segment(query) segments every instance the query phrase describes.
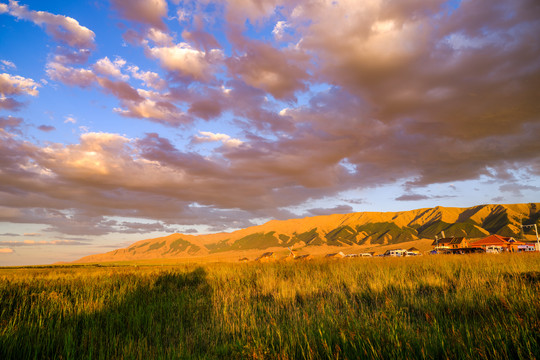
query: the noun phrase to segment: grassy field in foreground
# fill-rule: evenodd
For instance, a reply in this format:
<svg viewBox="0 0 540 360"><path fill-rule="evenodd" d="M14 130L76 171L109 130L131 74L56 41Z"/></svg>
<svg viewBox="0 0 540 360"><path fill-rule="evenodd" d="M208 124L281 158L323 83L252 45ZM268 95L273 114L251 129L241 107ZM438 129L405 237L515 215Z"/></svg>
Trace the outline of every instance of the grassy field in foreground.
<svg viewBox="0 0 540 360"><path fill-rule="evenodd" d="M442 358L529 359L540 358L540 254L503 254L499 255L439 256L397 259L382 258L330 261L218 264L161 266L69 267L0 269L0 359L59 358L65 359L107 358L270 358L293 359L417 358L438 359Z"/></svg>

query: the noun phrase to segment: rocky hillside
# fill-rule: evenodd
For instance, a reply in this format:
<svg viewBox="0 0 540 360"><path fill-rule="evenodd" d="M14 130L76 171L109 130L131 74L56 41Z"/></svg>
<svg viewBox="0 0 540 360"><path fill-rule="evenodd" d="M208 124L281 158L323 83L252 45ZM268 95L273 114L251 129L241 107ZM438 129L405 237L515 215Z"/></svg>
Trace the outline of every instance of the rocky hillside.
<svg viewBox="0 0 540 360"><path fill-rule="evenodd" d="M422 239L431 239L443 231L446 237L463 236L477 238L492 234L522 238L520 223L529 224L537 222L540 216L540 202L528 204L496 205L481 205L469 208L457 208L439 207L397 212L362 212L346 214L339 214L281 221L274 220L267 223L233 232L197 236L193 235L173 234L166 237L140 241L126 248L116 250L103 254L87 256L76 262L98 262L105 261L187 257L208 255L223 252L281 247L292 247L296 248L326 245L333 246L372 245L382 245L397 244Z"/></svg>

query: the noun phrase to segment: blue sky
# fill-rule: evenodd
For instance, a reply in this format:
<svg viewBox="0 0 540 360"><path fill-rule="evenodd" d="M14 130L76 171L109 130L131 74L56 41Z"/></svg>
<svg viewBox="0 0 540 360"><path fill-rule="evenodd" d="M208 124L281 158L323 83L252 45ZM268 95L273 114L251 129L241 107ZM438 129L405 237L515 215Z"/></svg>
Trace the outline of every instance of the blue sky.
<svg viewBox="0 0 540 360"><path fill-rule="evenodd" d="M468 207L479 204L537 202L540 186L540 128L538 102L540 83L540 9L534 0L502 1L442 1L220 0L187 1L143 0L81 1L0 1L0 265L40 264L65 261L127 245L137 240L179 232L194 234L233 230L269 220L358 211L397 211L436 206Z"/></svg>

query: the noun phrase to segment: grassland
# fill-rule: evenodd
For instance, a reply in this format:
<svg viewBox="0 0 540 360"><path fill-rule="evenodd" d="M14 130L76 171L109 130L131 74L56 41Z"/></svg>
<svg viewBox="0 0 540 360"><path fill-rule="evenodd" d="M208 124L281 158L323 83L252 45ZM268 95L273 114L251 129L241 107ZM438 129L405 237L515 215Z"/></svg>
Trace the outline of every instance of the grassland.
<svg viewBox="0 0 540 360"><path fill-rule="evenodd" d="M362 358L386 359L399 358L440 359L536 359L540 358L540 254L504 254L498 255L438 256L397 259L380 258L301 262L151 265L81 266L0 269L0 359L57 358L68 359L111 358L147 359L152 358L242 358L321 359Z"/></svg>

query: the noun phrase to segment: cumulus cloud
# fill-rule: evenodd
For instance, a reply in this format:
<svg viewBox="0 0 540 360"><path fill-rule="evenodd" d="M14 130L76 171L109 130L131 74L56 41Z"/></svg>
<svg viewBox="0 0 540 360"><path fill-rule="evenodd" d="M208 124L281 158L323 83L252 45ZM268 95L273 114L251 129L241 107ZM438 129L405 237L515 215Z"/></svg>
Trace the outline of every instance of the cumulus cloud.
<svg viewBox="0 0 540 360"><path fill-rule="evenodd" d="M173 38L168 34L158 29L154 28L150 28L147 34L147 38L154 42L156 45L161 46L172 46L173 44Z"/></svg>
<svg viewBox="0 0 540 360"><path fill-rule="evenodd" d="M144 100L139 94L136 89L131 86L128 82L122 81L113 81L106 78L98 78L97 81L102 87L105 91L111 93L121 100L137 102Z"/></svg>
<svg viewBox="0 0 540 360"><path fill-rule="evenodd" d="M22 118L15 117L11 116L6 116L8 117L0 117L0 128L13 133L20 133L20 128L21 126L24 122Z"/></svg>
<svg viewBox="0 0 540 360"><path fill-rule="evenodd" d="M212 80L223 57L223 52L218 49L212 49L208 51L200 51L185 43L179 43L173 46L163 46L149 47L147 50L150 56L160 61L163 68L181 79L196 80L196 81L207 82Z"/></svg>
<svg viewBox="0 0 540 360"><path fill-rule="evenodd" d="M204 50L206 52L210 51L213 49L220 49L221 46L215 37L211 34L205 31L199 30L194 30L190 31L184 30L182 33L182 38L188 42L194 44L195 48Z"/></svg>
<svg viewBox="0 0 540 360"><path fill-rule="evenodd" d="M94 40L95 36L94 32L84 26L80 25L78 21L70 17L52 14L44 11L30 11L26 5L19 5L17 1L9 0L8 12L19 19L29 20L39 26L43 26L48 34L57 40L73 47L89 49L94 47Z"/></svg>
<svg viewBox="0 0 540 360"><path fill-rule="evenodd" d="M58 62L49 62L46 67L46 72L49 77L53 80L55 80L71 86L88 87L92 85L96 80L96 76L91 70L71 67Z"/></svg>
<svg viewBox="0 0 540 360"><path fill-rule="evenodd" d="M33 80L29 78L25 78L21 76L6 74L8 73L2 73L0 76L0 93L2 96L9 95L16 95L25 94L33 96L37 96L38 92L37 88L41 86Z"/></svg>
<svg viewBox="0 0 540 360"><path fill-rule="evenodd" d="M99 60L93 65L92 70L84 68L78 68L53 61L48 63L46 71L50 78L68 85L82 87L98 86L101 90L116 97L122 106L111 109L115 112L123 116L149 120L171 126L180 126L192 122L192 118L184 113L168 98L167 94L135 88L129 83L130 77L121 71L126 62L121 58L116 58L114 62L106 57ZM147 85L162 90L166 87L166 83L157 73L140 71L137 66L131 65L126 67L127 71L131 73L134 78L142 80Z"/></svg>
<svg viewBox="0 0 540 360"><path fill-rule="evenodd" d="M222 142L224 146L229 147L237 147L243 144L243 141L238 139L232 138L228 135L224 134L208 132L203 131L199 131L199 135L195 135L193 139L193 143L214 142Z"/></svg>
<svg viewBox="0 0 540 360"><path fill-rule="evenodd" d="M261 89L271 94L278 99L289 99L294 98L295 92L307 89L305 82L309 77L306 70L309 66L302 55L293 50L279 50L268 44L253 42L249 42L244 45L245 52L242 56L234 57L227 59L227 63L229 70L234 76L238 76L250 86Z"/></svg>
<svg viewBox="0 0 540 360"><path fill-rule="evenodd" d="M226 153L236 165L228 166L216 158L205 158L198 154L181 152L166 139L151 134L142 139L132 140L116 134L86 133L81 136L80 143L71 145L51 144L43 149L8 138L2 140L0 149L2 168L0 179L3 185L0 197L6 210L0 218L14 222L26 222L50 224L48 231L58 231L71 234L101 234L122 229L121 224L111 224L107 216L146 217L188 225L203 222L214 227L252 225L248 218L259 211L289 205L312 196L317 192L297 186L299 173L289 174L263 166L255 167L253 161L245 157L235 161L233 148ZM146 174L143 176L126 176L126 172ZM269 193L268 188L276 188ZM193 203L202 204L194 207Z"/></svg>
<svg viewBox="0 0 540 360"><path fill-rule="evenodd" d="M96 73L106 76L112 77L121 80L125 81L129 79L128 75L122 73L121 68L125 65L126 61L119 57L114 60L114 62L111 62L108 57L103 57L105 58L100 59L94 64L93 68Z"/></svg>
<svg viewBox="0 0 540 360"><path fill-rule="evenodd" d="M288 27L287 22L285 21L278 21L275 26L272 32L272 33L276 39L277 40L281 40L284 38L285 32Z"/></svg>
<svg viewBox="0 0 540 360"><path fill-rule="evenodd" d="M121 16L129 20L131 20L160 29L165 29L166 27L162 19L167 16L168 8L166 0L111 0L112 6L120 12Z"/></svg>
<svg viewBox="0 0 540 360"><path fill-rule="evenodd" d="M78 49L74 51L63 47L58 47L54 56L52 62L59 63L64 65L75 64L81 64L86 63L88 59L91 54L90 50L86 49Z"/></svg>
<svg viewBox="0 0 540 360"><path fill-rule="evenodd" d="M243 25L248 19L254 23L273 14L277 7L281 7L290 6L298 1L272 0L260 0L256 1L246 0L225 0L226 6L227 19L230 23Z"/></svg>
<svg viewBox="0 0 540 360"><path fill-rule="evenodd" d="M456 9L449 10L443 1L428 2L416 1L406 5L394 4L384 7L382 1L373 1L367 6L358 6L352 1L342 1L331 7L319 6L303 7L303 16L314 20L305 33L300 46L307 51L314 51L321 57L322 75L328 81L342 86L359 97L377 105L376 117L387 124L407 118L411 120L407 132L461 138L480 138L486 135L517 131L522 123L531 121L535 114L533 98L528 95L537 84L540 65L536 60L539 50L538 46L530 47L532 34L540 30L540 22L531 13L538 14L538 7L528 0L496 5L489 1L461 2ZM508 108L508 102L517 105Z"/></svg>
<svg viewBox="0 0 540 360"><path fill-rule="evenodd" d="M153 88L157 90L165 90L167 86L167 82L163 79L157 73L149 71L144 71L140 70L138 66L131 65L126 68L131 73L133 77L142 81L145 85L145 86Z"/></svg>
<svg viewBox="0 0 540 360"><path fill-rule="evenodd" d="M160 123L169 126L179 126L190 123L193 120L175 106L175 105L168 102L164 102L145 99L145 101L124 103L127 108L114 108L114 111L123 116L135 118L146 119Z"/></svg>

